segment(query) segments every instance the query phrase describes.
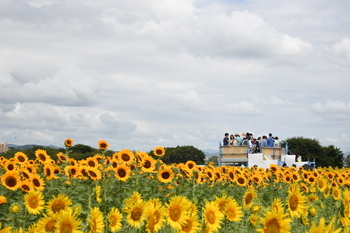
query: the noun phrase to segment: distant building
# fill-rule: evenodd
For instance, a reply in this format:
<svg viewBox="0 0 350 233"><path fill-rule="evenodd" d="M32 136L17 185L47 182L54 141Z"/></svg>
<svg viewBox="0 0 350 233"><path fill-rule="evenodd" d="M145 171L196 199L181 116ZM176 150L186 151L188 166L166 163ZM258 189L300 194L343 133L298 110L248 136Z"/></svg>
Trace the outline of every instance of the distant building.
<svg viewBox="0 0 350 233"><path fill-rule="evenodd" d="M7 144L6 140L3 144L0 144L0 152L7 152L9 149L7 145Z"/></svg>

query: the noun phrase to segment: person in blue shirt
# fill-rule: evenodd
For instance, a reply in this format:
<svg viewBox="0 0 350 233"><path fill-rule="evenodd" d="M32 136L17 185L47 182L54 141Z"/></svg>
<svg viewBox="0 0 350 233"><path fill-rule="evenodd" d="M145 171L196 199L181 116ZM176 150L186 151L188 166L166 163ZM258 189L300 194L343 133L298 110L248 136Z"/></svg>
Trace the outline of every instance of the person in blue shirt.
<svg viewBox="0 0 350 233"><path fill-rule="evenodd" d="M238 133L237 134L236 132L235 137L238 143L238 146L241 146L242 144L242 139Z"/></svg>
<svg viewBox="0 0 350 233"><path fill-rule="evenodd" d="M223 146L228 146L229 144L229 134L227 133L225 133L225 137L223 139Z"/></svg>
<svg viewBox="0 0 350 233"><path fill-rule="evenodd" d="M274 137L273 139L272 134L273 133L269 133L269 137L267 139L267 147L275 147Z"/></svg>
<svg viewBox="0 0 350 233"><path fill-rule="evenodd" d="M263 135L261 140L260 141L260 148L265 147L267 147L267 136Z"/></svg>

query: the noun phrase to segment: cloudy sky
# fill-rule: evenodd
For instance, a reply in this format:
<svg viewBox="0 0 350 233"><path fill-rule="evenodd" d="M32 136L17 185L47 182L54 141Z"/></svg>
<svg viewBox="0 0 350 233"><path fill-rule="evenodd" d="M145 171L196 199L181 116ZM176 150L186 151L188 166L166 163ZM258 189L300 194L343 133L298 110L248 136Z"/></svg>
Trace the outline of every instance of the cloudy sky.
<svg viewBox="0 0 350 233"><path fill-rule="evenodd" d="M160 0L0 0L0 142L63 146L64 139L72 138L74 142L95 147L100 139L105 139L113 150L127 149L150 151L156 146L172 147L179 145L192 145L202 150L217 150L225 132L234 133L253 132L255 136L272 133L282 139L298 136L318 139L323 146L333 145L345 152L350 151L350 13L350 1L305 0L286 1L264 0Z"/></svg>

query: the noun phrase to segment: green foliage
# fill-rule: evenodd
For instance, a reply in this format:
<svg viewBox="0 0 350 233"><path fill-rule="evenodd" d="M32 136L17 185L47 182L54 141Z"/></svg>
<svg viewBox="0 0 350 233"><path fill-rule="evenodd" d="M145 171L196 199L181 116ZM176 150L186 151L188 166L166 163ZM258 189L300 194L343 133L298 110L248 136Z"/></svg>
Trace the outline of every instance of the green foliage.
<svg viewBox="0 0 350 233"><path fill-rule="evenodd" d="M318 167L329 167L327 166L336 167L343 167L343 153L340 149L333 146L323 147L321 146L318 140L314 139L307 138L301 137L292 137L294 138L289 138L284 141L288 142L289 152L295 154L301 154L303 161L307 160L311 161L315 160Z"/></svg>
<svg viewBox="0 0 350 233"><path fill-rule="evenodd" d="M208 159L208 163L212 162L215 164L213 165L218 165L218 161L219 157L215 155L213 156L212 156Z"/></svg>
<svg viewBox="0 0 350 233"><path fill-rule="evenodd" d="M204 165L205 156L204 152L192 146L179 146L175 147L169 147L165 148L166 152L166 154L160 158L163 162L167 164L178 163L185 163L190 160L196 162L196 164L200 165ZM153 151L148 154L153 155Z"/></svg>
<svg viewBox="0 0 350 233"><path fill-rule="evenodd" d="M346 156L348 157L346 157L344 162L346 163L344 165L348 167L350 166L350 153L349 155Z"/></svg>

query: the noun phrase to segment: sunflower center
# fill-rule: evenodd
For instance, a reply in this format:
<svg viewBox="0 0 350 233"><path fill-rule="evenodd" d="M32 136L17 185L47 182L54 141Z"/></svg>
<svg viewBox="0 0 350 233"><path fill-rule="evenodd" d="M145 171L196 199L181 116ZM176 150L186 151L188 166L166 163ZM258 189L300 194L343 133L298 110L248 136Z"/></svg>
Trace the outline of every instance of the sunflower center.
<svg viewBox="0 0 350 233"><path fill-rule="evenodd" d="M38 207L39 203L37 198L36 197L32 197L28 202L29 206L34 209Z"/></svg>
<svg viewBox="0 0 350 233"><path fill-rule="evenodd" d="M48 222L45 226L45 232L54 232L56 223L56 220L52 220Z"/></svg>
<svg viewBox="0 0 350 233"><path fill-rule="evenodd" d="M123 169L118 169L118 173L117 171L119 177L124 178L126 175L126 171Z"/></svg>
<svg viewBox="0 0 350 233"><path fill-rule="evenodd" d="M135 220L133 221L137 221L141 218L142 212L143 211L139 208L134 208L131 213L131 219Z"/></svg>
<svg viewBox="0 0 350 233"><path fill-rule="evenodd" d="M240 176L237 180L238 183L240 184L244 184L245 183L245 179L241 177Z"/></svg>
<svg viewBox="0 0 350 233"><path fill-rule="evenodd" d="M39 154L38 156L40 160L45 161L46 161L46 156L43 154Z"/></svg>
<svg viewBox="0 0 350 233"><path fill-rule="evenodd" d="M94 171L90 171L90 169L88 172L91 177L97 177L97 175Z"/></svg>
<svg viewBox="0 0 350 233"><path fill-rule="evenodd" d="M17 185L17 181L15 177L10 176L6 178L5 181L5 182L8 187L12 187L11 188L16 186Z"/></svg>
<svg viewBox="0 0 350 233"><path fill-rule="evenodd" d="M188 219L187 218L185 224L182 225L182 231L187 232L191 232L193 224L192 221L191 221Z"/></svg>
<svg viewBox="0 0 350 233"><path fill-rule="evenodd" d="M102 149L102 150L107 148L107 144L105 143L101 143L100 145L100 149Z"/></svg>
<svg viewBox="0 0 350 233"><path fill-rule="evenodd" d="M60 227L60 231L58 232L63 233L73 233L73 229L72 225L68 222L63 222Z"/></svg>
<svg viewBox="0 0 350 233"><path fill-rule="evenodd" d="M113 227L117 225L117 220L119 220L115 217L117 216L112 216L109 218L110 226Z"/></svg>
<svg viewBox="0 0 350 233"><path fill-rule="evenodd" d="M229 172L229 177L230 179L234 179L234 173L233 172Z"/></svg>
<svg viewBox="0 0 350 233"><path fill-rule="evenodd" d="M61 202L57 202L53 204L52 209L54 213L56 213L60 211L65 209L65 204Z"/></svg>
<svg viewBox="0 0 350 233"><path fill-rule="evenodd" d="M249 193L249 195L248 193L245 199L245 202L247 205L251 203L253 198L252 194Z"/></svg>
<svg viewBox="0 0 350 233"><path fill-rule="evenodd" d="M266 231L264 232L271 233L276 233L280 232L280 225L278 221L274 218L275 219L271 219L266 225L267 225L266 227Z"/></svg>
<svg viewBox="0 0 350 233"><path fill-rule="evenodd" d="M131 159L129 155L127 154L122 154L121 157L122 160L126 162L130 160Z"/></svg>
<svg viewBox="0 0 350 233"><path fill-rule="evenodd" d="M14 170L14 168L15 168L13 164L9 164L7 167L8 170Z"/></svg>
<svg viewBox="0 0 350 233"><path fill-rule="evenodd" d="M233 209L229 209L227 210L226 210L225 214L226 214L228 218L235 218L236 217L236 213Z"/></svg>
<svg viewBox="0 0 350 233"><path fill-rule="evenodd" d="M168 172L163 172L162 174L162 178L165 179L169 179L170 175L170 173Z"/></svg>
<svg viewBox="0 0 350 233"><path fill-rule="evenodd" d="M215 222L215 213L213 211L209 211L207 214L207 219L210 224L214 224Z"/></svg>
<svg viewBox="0 0 350 233"><path fill-rule="evenodd" d="M25 162L25 158L23 156L19 156L18 159L19 162Z"/></svg>
<svg viewBox="0 0 350 233"><path fill-rule="evenodd" d="M151 163L150 161L146 160L144 163L144 168L150 168L152 164Z"/></svg>
<svg viewBox="0 0 350 233"><path fill-rule="evenodd" d="M95 162L90 160L88 163L89 166L91 167L95 167Z"/></svg>
<svg viewBox="0 0 350 233"><path fill-rule="evenodd" d="M163 154L163 151L161 149L157 149L156 152L157 155L159 155Z"/></svg>
<svg viewBox="0 0 350 233"><path fill-rule="evenodd" d="M170 218L174 221L178 221L181 215L181 209L177 206L172 206L170 209Z"/></svg>
<svg viewBox="0 0 350 233"><path fill-rule="evenodd" d="M292 195L289 201L290 208L293 212L294 211L297 209L299 203L298 198L296 195Z"/></svg>
<svg viewBox="0 0 350 233"><path fill-rule="evenodd" d="M46 175L49 176L51 175L51 170L50 169L46 169Z"/></svg>

